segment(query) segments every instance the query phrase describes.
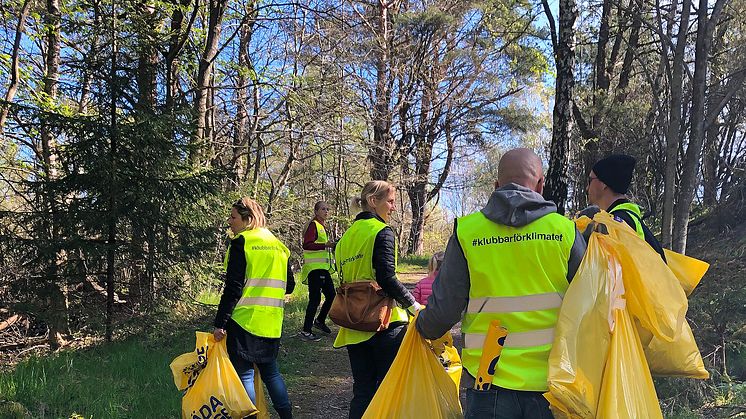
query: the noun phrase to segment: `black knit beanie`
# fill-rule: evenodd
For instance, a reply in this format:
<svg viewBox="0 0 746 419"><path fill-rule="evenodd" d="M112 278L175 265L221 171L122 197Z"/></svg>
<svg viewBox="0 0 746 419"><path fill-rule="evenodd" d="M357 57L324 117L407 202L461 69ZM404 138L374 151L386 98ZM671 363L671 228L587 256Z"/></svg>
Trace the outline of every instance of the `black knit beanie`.
<svg viewBox="0 0 746 419"><path fill-rule="evenodd" d="M626 194L631 183L632 176L636 161L632 156L619 154L614 154L598 161L592 168L598 179L604 183L617 193Z"/></svg>

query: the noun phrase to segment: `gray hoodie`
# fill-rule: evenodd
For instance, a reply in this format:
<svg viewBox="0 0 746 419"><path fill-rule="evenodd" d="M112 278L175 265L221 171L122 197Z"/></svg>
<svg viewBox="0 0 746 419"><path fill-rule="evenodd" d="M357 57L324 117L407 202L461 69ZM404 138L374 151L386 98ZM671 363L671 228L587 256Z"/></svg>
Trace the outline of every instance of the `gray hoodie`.
<svg viewBox="0 0 746 419"><path fill-rule="evenodd" d="M435 339L440 337L461 319L462 314L467 307L470 285L470 280L467 262L456 235L456 223L454 223L454 231L447 245L443 262L433 284L432 293L424 310L420 312L416 325L418 331L427 339ZM527 188L512 183L494 190L487 204L481 211L487 218L499 224L516 227L524 226L548 214L556 212L556 206L552 201L547 201L539 194ZM575 238L568 262L568 282L575 275L586 249L586 241L577 229Z"/></svg>

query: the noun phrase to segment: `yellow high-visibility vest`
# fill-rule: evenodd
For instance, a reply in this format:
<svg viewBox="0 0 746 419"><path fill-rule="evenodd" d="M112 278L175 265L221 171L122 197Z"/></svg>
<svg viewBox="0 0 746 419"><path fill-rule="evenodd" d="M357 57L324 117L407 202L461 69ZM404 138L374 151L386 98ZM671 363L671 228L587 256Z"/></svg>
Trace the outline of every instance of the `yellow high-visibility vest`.
<svg viewBox="0 0 746 419"><path fill-rule="evenodd" d="M307 278L309 273L314 270L321 269L330 271L332 260L330 250L326 249L320 250L304 250L303 253L304 262L301 272L301 277L304 282ZM314 243L321 244L326 244L328 241L328 236L323 225L317 221L313 220L317 230L317 238Z"/></svg>
<svg viewBox="0 0 746 419"><path fill-rule="evenodd" d="M486 333L492 320L498 319L508 334L498 361L492 384L505 388L524 391L547 391L548 359L554 336L554 332L562 299L568 286L568 261L575 237L575 224L557 213L547 214L525 226L514 227L498 224L486 218L482 212L476 212L458 220L456 234L467 261L470 278L469 302L463 318L464 348L462 352L463 365L473 377L477 376Z"/></svg>
<svg viewBox="0 0 746 419"><path fill-rule="evenodd" d="M337 269L341 282L375 281L375 269L372 264L373 250L377 234L388 225L375 218L356 220L344 234L336 245L335 254ZM354 330L341 327L333 346L337 348L366 341L376 333ZM391 322L408 321L408 315L403 308L396 306L392 309ZM395 245L395 266L398 261L398 246Z"/></svg>
<svg viewBox="0 0 746 419"><path fill-rule="evenodd" d="M635 215L629 217L632 219L635 226L635 230L637 235L644 240L644 231L640 222L641 218L641 214L640 207L633 203L629 202L625 202L614 207L610 209L609 213L613 213L614 211L623 210L630 212Z"/></svg>
<svg viewBox="0 0 746 419"><path fill-rule="evenodd" d="M268 230L264 228L256 228L239 233L244 239L244 249L246 261L245 281L241 296L230 317L245 330L256 336L271 338L280 338L284 314L284 301L287 279L287 264L290 253L286 246L282 243ZM224 265L227 270L229 248L225 258Z"/></svg>

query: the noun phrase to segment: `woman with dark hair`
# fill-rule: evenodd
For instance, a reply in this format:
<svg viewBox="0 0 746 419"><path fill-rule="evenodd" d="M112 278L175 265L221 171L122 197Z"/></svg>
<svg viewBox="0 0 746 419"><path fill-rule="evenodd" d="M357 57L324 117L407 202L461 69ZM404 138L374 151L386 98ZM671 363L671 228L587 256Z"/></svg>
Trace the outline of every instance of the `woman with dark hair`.
<svg viewBox="0 0 746 419"><path fill-rule="evenodd" d="M310 222L304 234L303 243L303 252L304 262L301 273L302 281L308 284L309 298L302 331L300 335L301 339L308 341L317 341L321 338L312 331L312 327L326 334L330 334L331 330L326 324L326 319L335 295L334 286L331 275L332 261L331 250L334 246L334 242L330 241L325 224L331 207L325 202L319 200L314 206L314 217ZM314 317L321 302L321 294L323 290L324 302L318 315L314 321Z"/></svg>
<svg viewBox="0 0 746 419"><path fill-rule="evenodd" d="M370 181L364 187L360 196L353 203L362 210L356 217L354 222L337 243L335 255L340 278L343 283L350 283L360 281L375 281L387 295L393 298L397 303L392 311L388 328L377 332L362 331L341 327L333 347L347 347L353 378L353 398L350 405L349 418L354 419L361 418L394 360L403 339L409 319L408 312L413 314L421 308L412 295L396 278L397 247L393 230L387 225L395 206L395 188L386 181Z"/></svg>
<svg viewBox="0 0 746 419"><path fill-rule="evenodd" d="M294 289L295 283L288 261L290 252L265 226L265 217L262 209L256 201L244 196L232 205L228 223L234 236L225 257L226 281L214 323L214 335L216 342L226 338L229 357L251 400L256 403L254 387L254 364L266 386L274 407L281 419L292 418L292 410L285 383L277 364L284 312L284 297Z"/></svg>

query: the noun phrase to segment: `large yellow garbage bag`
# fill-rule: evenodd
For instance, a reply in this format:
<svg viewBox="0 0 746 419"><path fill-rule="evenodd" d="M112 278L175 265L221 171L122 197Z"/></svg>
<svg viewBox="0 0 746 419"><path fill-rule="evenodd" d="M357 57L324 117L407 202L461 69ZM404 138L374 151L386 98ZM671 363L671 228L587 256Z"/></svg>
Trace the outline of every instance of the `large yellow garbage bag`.
<svg viewBox="0 0 746 419"><path fill-rule="evenodd" d="M592 233L587 252L564 298L555 332L555 339L549 359L549 391L546 395L556 418L635 417L661 417L650 372L695 377L705 374L700 355L685 317L688 304L680 281L653 250L630 229L604 212L596 214L593 221L600 225L604 234ZM592 221L584 217L575 221L582 231Z"/></svg>
<svg viewBox="0 0 746 419"><path fill-rule="evenodd" d="M668 267L678 279L687 296L691 294L709 268L709 264L703 261L684 255L672 251L668 249L664 249L664 253L666 258Z"/></svg>
<svg viewBox="0 0 746 419"><path fill-rule="evenodd" d="M611 331L614 324L613 308L623 306L624 287L621 278L621 267L602 247L597 234L592 234L586 254L564 297L555 329L555 340L548 360L549 368L548 378L549 392L545 394L556 418L594 418L599 401L602 381L612 336Z"/></svg>
<svg viewBox="0 0 746 419"><path fill-rule="evenodd" d="M705 379L709 378L709 373L705 368L701 355L688 322L685 321L682 326L682 330L678 337L671 342L665 341L654 337L642 328L638 329L651 371L654 375L683 377L688 378ZM677 278L685 293L689 296L699 283L709 267L709 263L668 250L664 249L668 267Z"/></svg>
<svg viewBox="0 0 746 419"><path fill-rule="evenodd" d="M432 342L432 346L417 332L413 321L408 327L397 355L388 372L363 416L363 419L418 419L422 418L435 419L463 418L459 398L458 379L448 373L441 362L443 351L440 359L433 350L443 344L446 355L452 363L453 367L460 370L460 359L454 347L447 345L450 332L445 337Z"/></svg>
<svg viewBox="0 0 746 419"><path fill-rule="evenodd" d="M607 244L608 251L613 253L622 267L624 284L626 292L627 309L635 320L656 337L670 342L680 333L688 306L688 301L679 281L654 250L631 229L626 223L615 221L613 217L604 211L594 215L594 220L606 226L609 235L602 235L602 241Z"/></svg>
<svg viewBox="0 0 746 419"><path fill-rule="evenodd" d="M612 335L609 354L604 373L600 394L601 396L595 418L633 418L662 419L662 415L654 386L638 335L627 311L623 309L616 309L614 313L614 328Z"/></svg>
<svg viewBox="0 0 746 419"><path fill-rule="evenodd" d="M255 370L255 387L258 408L252 403L228 357L225 339L215 343L213 334L204 332L196 332L196 342L194 351L180 355L170 364L175 384L179 390L184 390L182 401L182 418L189 419L196 417L241 417L254 414L260 419L269 418L262 383L257 370Z"/></svg>
<svg viewBox="0 0 746 419"><path fill-rule="evenodd" d="M625 285L628 289L627 297L630 302L628 309L636 325L652 375L673 376L704 379L709 377L690 327L685 317L688 306L686 295L690 294L699 282L709 267L708 263L665 249L667 264L662 261L659 256L646 242L642 240L624 223L616 222L607 213L598 213L593 221L601 222L606 225L610 238L614 240L613 249L620 258L623 268ZM652 321L644 322L642 318L648 318L650 312L655 311L654 316L658 316L659 310L669 310L673 316L663 316L664 321L659 323ZM676 334L669 333L673 324ZM639 305L633 305L631 301L639 301ZM678 287L675 293L670 290Z"/></svg>

